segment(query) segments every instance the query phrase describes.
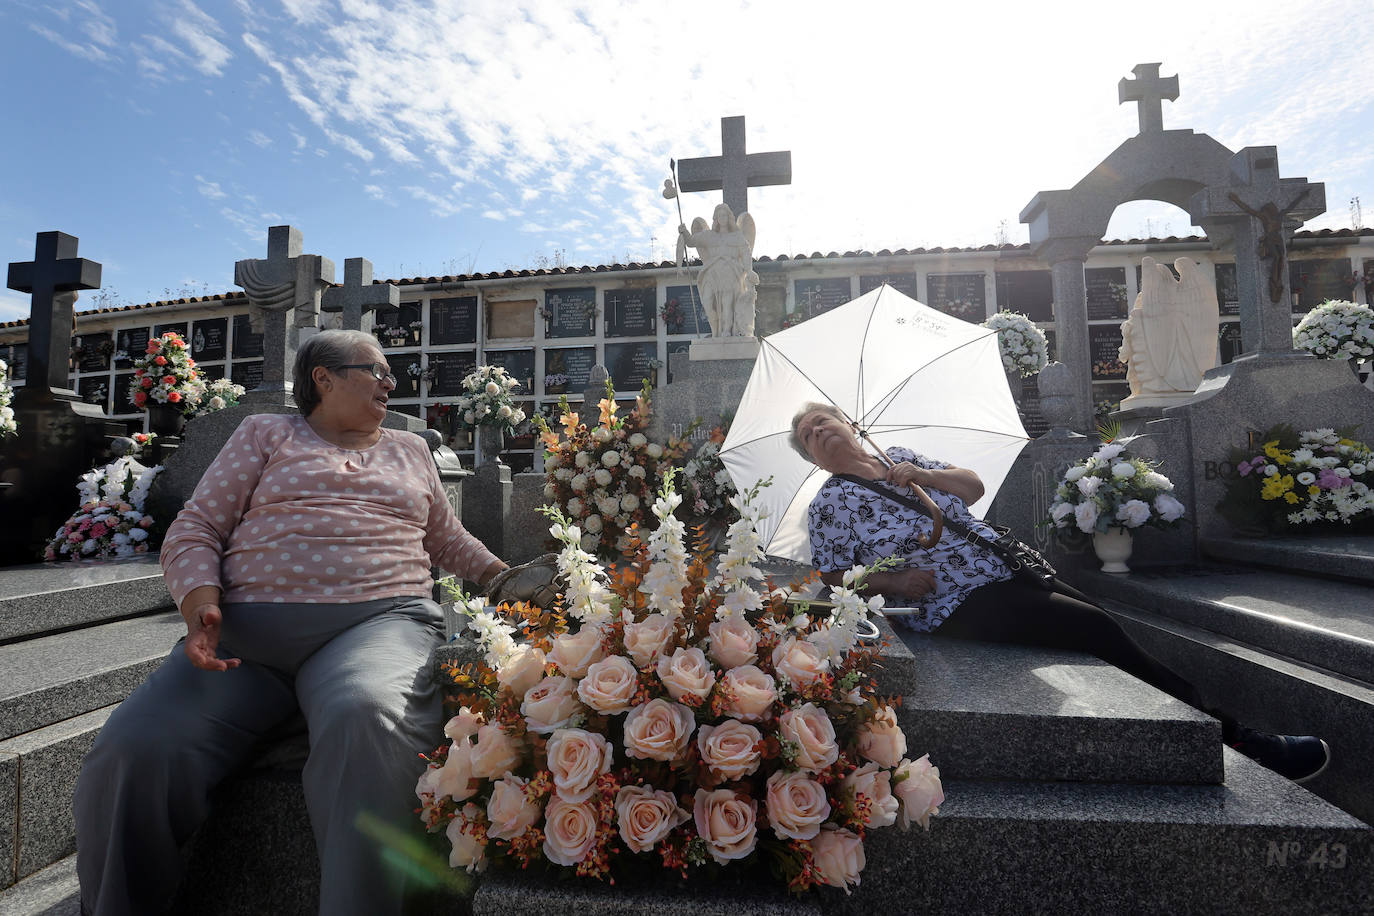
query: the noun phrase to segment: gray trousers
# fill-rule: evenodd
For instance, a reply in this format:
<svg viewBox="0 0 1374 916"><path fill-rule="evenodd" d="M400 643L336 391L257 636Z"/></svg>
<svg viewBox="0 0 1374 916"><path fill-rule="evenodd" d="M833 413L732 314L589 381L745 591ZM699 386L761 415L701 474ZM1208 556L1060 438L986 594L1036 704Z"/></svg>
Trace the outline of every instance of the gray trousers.
<svg viewBox="0 0 1374 916"><path fill-rule="evenodd" d="M220 656L243 658L240 668L213 673L192 667L179 643L161 666L113 712L83 764L74 796L82 906L93 915L158 913L168 905L181 877L181 848L209 814L209 792L243 761L260 737L301 709L308 724L310 751L303 773L304 792L321 864L320 913L388 914L402 911L402 876L384 863L384 848L356 824L370 815L408 832L421 830L414 787L425 766L416 754L432 750L442 739L441 698L425 666L431 651L442 639L442 610L428 599L400 598L349 605L245 604L225 606Z"/></svg>

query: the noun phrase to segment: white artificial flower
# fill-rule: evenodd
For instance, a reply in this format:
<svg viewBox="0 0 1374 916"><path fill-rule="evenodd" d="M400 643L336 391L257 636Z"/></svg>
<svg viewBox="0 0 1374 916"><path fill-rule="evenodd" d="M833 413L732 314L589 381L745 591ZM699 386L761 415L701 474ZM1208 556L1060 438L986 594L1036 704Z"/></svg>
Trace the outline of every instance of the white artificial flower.
<svg viewBox="0 0 1374 916"><path fill-rule="evenodd" d="M1102 482L1101 478L1086 476L1079 479L1076 484L1079 491L1084 497L1091 497L1095 495Z"/></svg>
<svg viewBox="0 0 1374 916"><path fill-rule="evenodd" d="M1309 471L1298 473L1296 479L1298 483L1304 486L1314 484L1317 478L1315 474Z"/></svg>
<svg viewBox="0 0 1374 916"><path fill-rule="evenodd" d="M1112 465L1112 474L1115 479L1122 480L1129 479L1135 475L1136 469L1134 465L1127 461L1123 461Z"/></svg>
<svg viewBox="0 0 1374 916"><path fill-rule="evenodd" d="M1117 509L1116 520L1122 523L1124 527L1129 528L1140 527L1148 521L1151 513L1149 504L1137 499L1133 499L1125 502Z"/></svg>
<svg viewBox="0 0 1374 916"><path fill-rule="evenodd" d="M1085 475L1089 469L1086 465L1076 465L1068 470L1064 476L1064 480L1071 483L1075 482Z"/></svg>
<svg viewBox="0 0 1374 916"><path fill-rule="evenodd" d="M1090 500L1075 506L1074 513L1078 528L1085 533L1094 531L1098 520L1099 510L1095 503Z"/></svg>
<svg viewBox="0 0 1374 916"><path fill-rule="evenodd" d="M1172 522L1182 517L1186 511L1184 505L1174 497L1168 494L1159 494L1153 501L1154 508L1164 522Z"/></svg>

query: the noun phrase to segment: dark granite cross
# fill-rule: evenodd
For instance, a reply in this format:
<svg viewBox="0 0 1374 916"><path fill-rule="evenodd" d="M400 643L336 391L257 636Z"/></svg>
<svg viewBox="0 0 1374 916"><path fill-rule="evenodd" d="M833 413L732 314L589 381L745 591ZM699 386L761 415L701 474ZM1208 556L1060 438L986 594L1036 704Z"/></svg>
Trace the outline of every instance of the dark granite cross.
<svg viewBox="0 0 1374 916"><path fill-rule="evenodd" d="M1292 351L1292 311L1286 251L1293 229L1326 210L1324 184L1308 182L1305 178L1280 178L1275 147L1245 147L1230 160L1231 179L1225 186L1212 186L1196 193L1189 202L1189 212L1195 224L1207 219L1234 226L1234 240L1243 348L1246 353L1260 352L1277 353Z"/></svg>
<svg viewBox="0 0 1374 916"><path fill-rule="evenodd" d="M28 346L28 366L25 388L35 390L49 390L69 393L68 378L74 304L77 290L100 288L102 265L96 262L77 257L79 238L52 230L36 234L35 260L28 262L12 262L8 268L8 288L32 294Z"/></svg>
<svg viewBox="0 0 1374 916"><path fill-rule="evenodd" d="M1179 85L1177 75L1166 78L1159 77L1160 63L1139 63L1132 71L1136 79L1122 78L1119 83L1119 105L1131 101L1138 102L1139 133L1162 132L1162 99L1175 100L1179 97Z"/></svg>
<svg viewBox="0 0 1374 916"><path fill-rule="evenodd" d="M235 262L234 282L245 289L251 307L250 316L254 330L263 334L264 359L262 381L256 391L275 396L291 390L290 377L302 327L318 327L320 292L334 282L334 262L321 256L302 254L303 242L301 231L291 226L275 226L268 229L268 259L248 259Z"/></svg>
<svg viewBox="0 0 1374 916"><path fill-rule="evenodd" d="M705 191L723 189L723 200L737 217L747 211L747 188L753 186L791 184L791 162L790 151L747 154L744 116L734 116L721 119L722 155L682 160L678 164L678 188L683 191Z"/></svg>
<svg viewBox="0 0 1374 916"><path fill-rule="evenodd" d="M349 258L344 261L344 286L325 289L321 299L321 310L328 312L341 312L341 328L348 330L372 330L362 326L367 313L381 307L388 306L395 307L399 305L400 291L396 285L389 283L373 285L373 264L366 258Z"/></svg>

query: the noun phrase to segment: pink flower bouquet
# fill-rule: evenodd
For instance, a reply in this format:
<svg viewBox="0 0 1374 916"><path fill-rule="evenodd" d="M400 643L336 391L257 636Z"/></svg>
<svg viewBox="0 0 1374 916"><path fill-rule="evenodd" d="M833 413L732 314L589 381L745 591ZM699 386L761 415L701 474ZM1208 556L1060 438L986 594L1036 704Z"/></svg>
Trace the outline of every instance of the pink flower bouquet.
<svg viewBox="0 0 1374 916"><path fill-rule="evenodd" d="M651 509L659 525L633 555L634 563L606 572L582 549L581 532L557 509L548 510L566 589L553 612L522 605L502 609L519 621L519 629L477 600L459 598L483 660L448 669L461 707L444 729L451 742L435 751L417 786L421 817L431 832L445 832L452 845L451 865L481 872L490 862L548 862L584 876L608 878L619 863L668 869L684 876L711 861L723 867L763 859L796 892L824 884L847 889L859 883L864 864L863 841L869 829L927 824L944 799L938 771L925 756L912 760L892 702L880 697L871 672L879 648L859 645L856 627L881 601L856 594L869 569L855 568L832 596L837 606L814 619L779 590L756 591L761 555L753 493L735 497L739 515L713 576L702 555L688 555L671 472Z"/></svg>

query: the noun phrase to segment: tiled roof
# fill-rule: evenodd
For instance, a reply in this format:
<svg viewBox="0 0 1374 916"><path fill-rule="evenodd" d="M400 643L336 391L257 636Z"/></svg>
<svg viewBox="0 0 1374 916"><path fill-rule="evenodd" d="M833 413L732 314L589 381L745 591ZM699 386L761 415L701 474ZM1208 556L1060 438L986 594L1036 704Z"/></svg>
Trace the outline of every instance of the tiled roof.
<svg viewBox="0 0 1374 916"><path fill-rule="evenodd" d="M639 262L498 271L457 275L415 277L392 280L374 280L374 284L390 282L400 286L413 286L543 277L568 277L673 268L677 263L667 260L658 262ZM772 256L760 256L754 260L762 264L804 261L820 261L859 258L986 253L1029 254L1031 246L1027 243L998 245L992 244L973 247L948 247L883 249L873 252L865 250ZM77 315L93 315L132 311L166 306L238 301L247 298L243 292L235 291L212 295L80 311ZM1179 244L1200 245L1207 243L1205 236L1141 238L1101 240L1098 245L1106 247ZM1351 239L1374 235L1374 228L1301 230L1293 234L1294 240ZM27 318L0 323L0 329L28 326Z"/></svg>

